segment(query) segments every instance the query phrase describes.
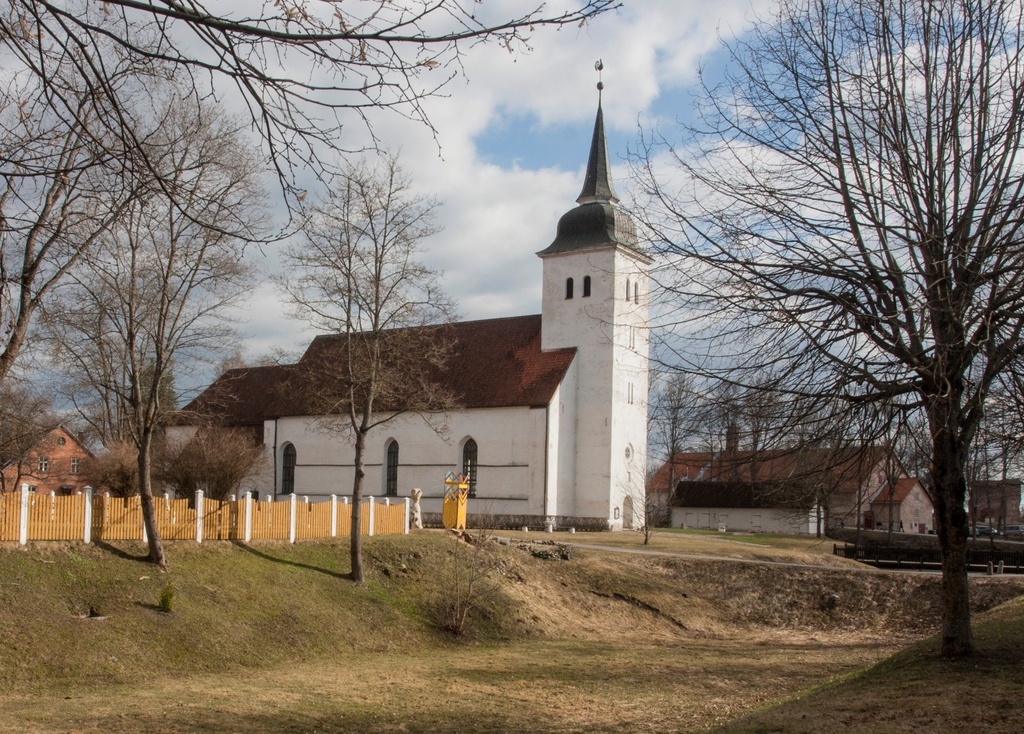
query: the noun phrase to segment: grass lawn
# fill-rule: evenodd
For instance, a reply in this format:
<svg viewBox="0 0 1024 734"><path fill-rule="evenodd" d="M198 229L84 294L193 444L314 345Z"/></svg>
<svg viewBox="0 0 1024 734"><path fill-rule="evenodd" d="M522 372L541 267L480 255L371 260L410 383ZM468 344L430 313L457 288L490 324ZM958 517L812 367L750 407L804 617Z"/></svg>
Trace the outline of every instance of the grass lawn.
<svg viewBox="0 0 1024 734"><path fill-rule="evenodd" d="M435 610L463 556L461 547L437 533L367 539L368 582L358 588L347 581L346 541L299 544L169 544L171 570L164 575L138 560L139 545L0 547L0 722L1 732L510 732L903 731L958 732L967 721L983 722L985 732L1020 732L1015 713L1024 687L1024 598L998 606L1024 592L1024 579L972 579L972 602L982 614L975 620L980 655L956 664L938 660L933 634L939 599L934 575L849 572L817 540L668 532L657 534L648 549L699 556L720 555L730 562L606 552L578 546L569 560L547 560L528 546L485 545L492 571L470 617L469 634L457 639L437 631ZM498 534L533 541L644 547L639 534ZM737 558L823 564L816 568L734 563ZM158 612L157 601L169 584L175 590L172 613ZM102 618L85 616L92 606Z"/></svg>

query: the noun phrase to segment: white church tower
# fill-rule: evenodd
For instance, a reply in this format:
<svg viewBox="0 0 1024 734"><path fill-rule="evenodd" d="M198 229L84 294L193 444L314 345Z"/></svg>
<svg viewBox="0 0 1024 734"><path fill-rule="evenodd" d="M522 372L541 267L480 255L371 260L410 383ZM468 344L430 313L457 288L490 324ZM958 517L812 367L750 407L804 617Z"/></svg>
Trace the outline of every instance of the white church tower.
<svg viewBox="0 0 1024 734"><path fill-rule="evenodd" d="M639 248L634 221L619 208L610 173L600 97L603 84L598 84L599 102L584 185L575 207L560 218L554 241L537 255L543 260L542 350L575 347L574 374L562 389L575 395L562 395L557 423L548 427L559 434L557 444L549 439L549 447L557 447L557 476L549 478L547 515L607 518L610 528L638 528L643 522L647 439L648 339L648 268L652 260Z"/></svg>

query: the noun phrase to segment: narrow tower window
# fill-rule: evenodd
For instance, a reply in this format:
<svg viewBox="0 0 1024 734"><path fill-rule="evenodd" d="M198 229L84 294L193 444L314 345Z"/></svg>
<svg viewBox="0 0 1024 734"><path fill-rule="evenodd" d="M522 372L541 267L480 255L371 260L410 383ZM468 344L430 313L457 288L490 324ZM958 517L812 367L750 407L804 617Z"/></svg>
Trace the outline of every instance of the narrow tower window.
<svg viewBox="0 0 1024 734"><path fill-rule="evenodd" d="M567 278L566 283L566 299L572 299L574 294L574 283L573 278Z"/></svg>
<svg viewBox="0 0 1024 734"><path fill-rule="evenodd" d="M591 294L591 276L584 276L583 285L583 290L582 297L589 297Z"/></svg>
<svg viewBox="0 0 1024 734"><path fill-rule="evenodd" d="M386 465L386 481L385 494L389 496L397 496L398 490L399 445L397 441L392 440L387 446Z"/></svg>
<svg viewBox="0 0 1024 734"><path fill-rule="evenodd" d="M629 278L627 278L626 283L625 296L625 300L628 302L631 298L631 282Z"/></svg>
<svg viewBox="0 0 1024 734"><path fill-rule="evenodd" d="M634 303L639 305L639 298L638 283L634 283L633 290Z"/></svg>

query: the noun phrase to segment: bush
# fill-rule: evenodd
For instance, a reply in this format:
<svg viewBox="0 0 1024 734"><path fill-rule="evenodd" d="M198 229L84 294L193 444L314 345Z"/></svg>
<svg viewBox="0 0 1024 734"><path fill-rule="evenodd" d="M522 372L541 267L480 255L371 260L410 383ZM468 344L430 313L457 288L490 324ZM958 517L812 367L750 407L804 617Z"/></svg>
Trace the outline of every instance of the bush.
<svg viewBox="0 0 1024 734"><path fill-rule="evenodd" d="M490 549L490 539L485 534L452 533L452 544L439 570L436 597L433 610L434 621L438 628L457 636L463 636L468 630L471 612L495 594L498 588L497 578L498 564Z"/></svg>
<svg viewBox="0 0 1024 734"><path fill-rule="evenodd" d="M170 614L173 609L174 600L175 596L175 592L172 585L169 583L166 584L161 593L157 604L159 611Z"/></svg>

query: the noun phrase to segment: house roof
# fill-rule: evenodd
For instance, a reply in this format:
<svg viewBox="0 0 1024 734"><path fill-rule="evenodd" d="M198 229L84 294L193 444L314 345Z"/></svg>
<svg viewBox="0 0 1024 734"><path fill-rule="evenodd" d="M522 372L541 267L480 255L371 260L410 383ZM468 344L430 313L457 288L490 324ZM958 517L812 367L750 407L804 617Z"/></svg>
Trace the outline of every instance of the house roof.
<svg viewBox="0 0 1024 734"><path fill-rule="evenodd" d="M883 484L876 496L872 499L871 504L889 504L890 500L894 504L900 504L905 501L913 490L917 489L929 496L922 482L917 477L905 477L896 479L894 482L887 482Z"/></svg>
<svg viewBox="0 0 1024 734"><path fill-rule="evenodd" d="M575 356L575 349L541 350L541 315L515 317L463 322L425 328L450 345L443 366L431 369L429 378L445 389L460 409L548 405ZM303 379L320 365L336 360L345 343L344 335L323 335L315 338L297 363L290 365L234 369L226 372L185 408L183 422L189 422L191 416L208 416L230 425L255 424L269 418L313 414L316 410L296 386L313 383ZM405 406L381 405L380 410L402 410Z"/></svg>
<svg viewBox="0 0 1024 734"><path fill-rule="evenodd" d="M705 467L709 465L714 455L710 452L690 452L676 454L671 461L666 461L654 474L648 484L649 490L662 492L670 490L670 484L685 480L695 480L700 479Z"/></svg>
<svg viewBox="0 0 1024 734"><path fill-rule="evenodd" d="M671 504L676 507L695 508L699 507L808 510L813 506L813 496L795 493L783 483L772 482L711 481L680 481Z"/></svg>
<svg viewBox="0 0 1024 734"><path fill-rule="evenodd" d="M755 482L826 482L839 491L854 491L865 485L873 489L879 485L873 475L885 456L881 447L869 447L863 450L842 449L796 448L752 451L700 452L677 452L672 460L672 472L677 481ZM654 474L652 485L655 489L666 489L668 481L669 461Z"/></svg>

